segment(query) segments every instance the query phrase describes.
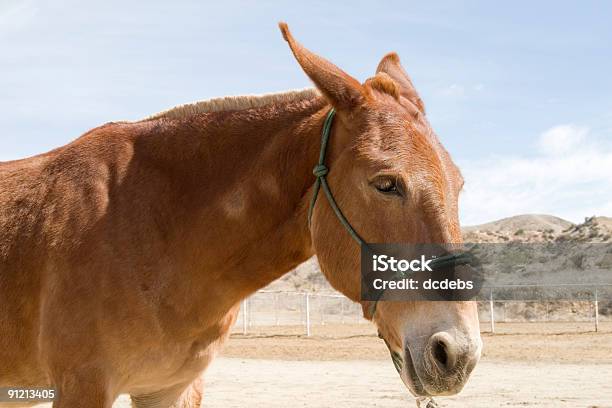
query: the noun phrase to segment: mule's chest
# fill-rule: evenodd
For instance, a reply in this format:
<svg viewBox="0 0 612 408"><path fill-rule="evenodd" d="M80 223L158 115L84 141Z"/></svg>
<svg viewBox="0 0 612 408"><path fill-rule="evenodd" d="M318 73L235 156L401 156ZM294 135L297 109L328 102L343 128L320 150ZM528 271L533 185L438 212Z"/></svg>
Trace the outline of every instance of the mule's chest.
<svg viewBox="0 0 612 408"><path fill-rule="evenodd" d="M204 334L188 341L182 342L171 341L160 344L159 348L144 355L136 375L131 374L129 384L123 392L138 393L146 393L166 387L170 384L189 383L201 376L213 359L218 355L229 335L229 329L221 332Z"/></svg>

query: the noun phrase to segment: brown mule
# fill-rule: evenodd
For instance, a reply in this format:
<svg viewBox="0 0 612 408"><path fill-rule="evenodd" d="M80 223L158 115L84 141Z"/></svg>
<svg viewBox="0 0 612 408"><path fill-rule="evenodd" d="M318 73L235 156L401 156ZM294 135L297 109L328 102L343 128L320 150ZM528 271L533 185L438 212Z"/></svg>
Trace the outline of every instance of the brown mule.
<svg viewBox="0 0 612 408"><path fill-rule="evenodd" d="M371 242L461 242L456 203L463 181L458 170L428 124L421 100L393 52L382 59L375 76L362 83L297 43L283 23L280 27L296 58L318 89L256 97L226 98L182 106L137 122L110 123L92 130L70 144L34 158L0 163L0 386L53 386L60 394L53 407L110 407L119 393L129 393L136 407L195 407L201 402L201 375L227 338L241 300L316 254L329 283L355 302L360 302L359 248L339 223L326 200L318 199L309 229L306 216L314 179L311 171L317 161L322 123L332 106L337 110L326 161L331 170L327 178L342 211L365 239ZM482 349L474 302L380 302L373 321L393 351L404 359L402 379L416 395L452 394L461 390ZM368 303L361 301L367 318Z"/></svg>

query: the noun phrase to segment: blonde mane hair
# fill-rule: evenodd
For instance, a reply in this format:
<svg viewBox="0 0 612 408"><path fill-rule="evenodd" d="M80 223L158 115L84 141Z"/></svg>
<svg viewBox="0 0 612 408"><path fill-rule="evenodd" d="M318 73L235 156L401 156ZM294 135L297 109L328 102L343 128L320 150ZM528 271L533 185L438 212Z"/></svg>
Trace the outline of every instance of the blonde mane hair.
<svg viewBox="0 0 612 408"><path fill-rule="evenodd" d="M198 114L203 113L226 111L244 110L254 108L258 108L274 104L283 104L311 99L320 96L320 92L314 88L308 88L299 90L291 90L282 92L258 95L230 96L217 98L180 105L158 113L149 116L142 120L143 121L165 118L174 119L179 119Z"/></svg>

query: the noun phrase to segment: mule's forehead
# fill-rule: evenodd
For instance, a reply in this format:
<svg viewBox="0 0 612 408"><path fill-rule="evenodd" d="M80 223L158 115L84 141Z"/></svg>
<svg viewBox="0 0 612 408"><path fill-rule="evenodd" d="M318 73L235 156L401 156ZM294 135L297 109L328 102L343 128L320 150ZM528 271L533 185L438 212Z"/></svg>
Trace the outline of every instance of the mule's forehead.
<svg viewBox="0 0 612 408"><path fill-rule="evenodd" d="M421 173L429 173L432 177L450 184L451 189L458 186L457 191L463 183L463 179L459 170L431 127L426 118L416 107L412 110L398 104L392 105L386 104L368 114L368 126L363 138L363 145L360 150L367 155L368 159L381 166L410 174Z"/></svg>
<svg viewBox="0 0 612 408"><path fill-rule="evenodd" d="M406 161L410 157L416 158L420 160L428 158L432 160L437 159L436 148L438 142L436 138L432 138L433 132L428 122L421 117L416 117L403 110L393 109L388 109L384 106L369 113L367 120L366 130L362 140L372 159L379 158L386 161L397 161L396 165L400 165L402 161Z"/></svg>

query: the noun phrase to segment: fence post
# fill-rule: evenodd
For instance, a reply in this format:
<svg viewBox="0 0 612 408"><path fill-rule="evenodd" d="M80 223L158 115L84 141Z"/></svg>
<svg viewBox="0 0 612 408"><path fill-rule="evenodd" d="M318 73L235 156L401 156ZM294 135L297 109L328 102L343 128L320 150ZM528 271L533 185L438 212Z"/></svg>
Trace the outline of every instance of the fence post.
<svg viewBox="0 0 612 408"><path fill-rule="evenodd" d="M278 293L274 293L274 301L275 319L275 326L279 326L279 316L278 297Z"/></svg>
<svg viewBox="0 0 612 408"><path fill-rule="evenodd" d="M489 303L490 311L490 321L491 333L495 333L495 325L494 308L493 293L493 289L491 289L490 294L490 299Z"/></svg>
<svg viewBox="0 0 612 408"><path fill-rule="evenodd" d="M306 320L305 325L306 323L306 335L309 336L311 335L310 324L310 300L309 293L305 293L305 304Z"/></svg>
<svg viewBox="0 0 612 408"><path fill-rule="evenodd" d="M598 304L598 291L596 287L595 292L595 296L594 305L595 311L594 309L595 325L595 332L598 332L599 321Z"/></svg>
<svg viewBox="0 0 612 408"><path fill-rule="evenodd" d="M246 335L247 333L247 301L246 299L242 301L242 321L243 331L243 335Z"/></svg>
<svg viewBox="0 0 612 408"><path fill-rule="evenodd" d="M248 310L247 319L247 323L249 330L252 326L252 317L253 311L251 307L251 300L250 296L248 299L247 297L247 312Z"/></svg>
<svg viewBox="0 0 612 408"><path fill-rule="evenodd" d="M318 303L320 311L321 321L321 325L325 325L325 312L324 301L325 297L323 296L319 296L318 299Z"/></svg>

